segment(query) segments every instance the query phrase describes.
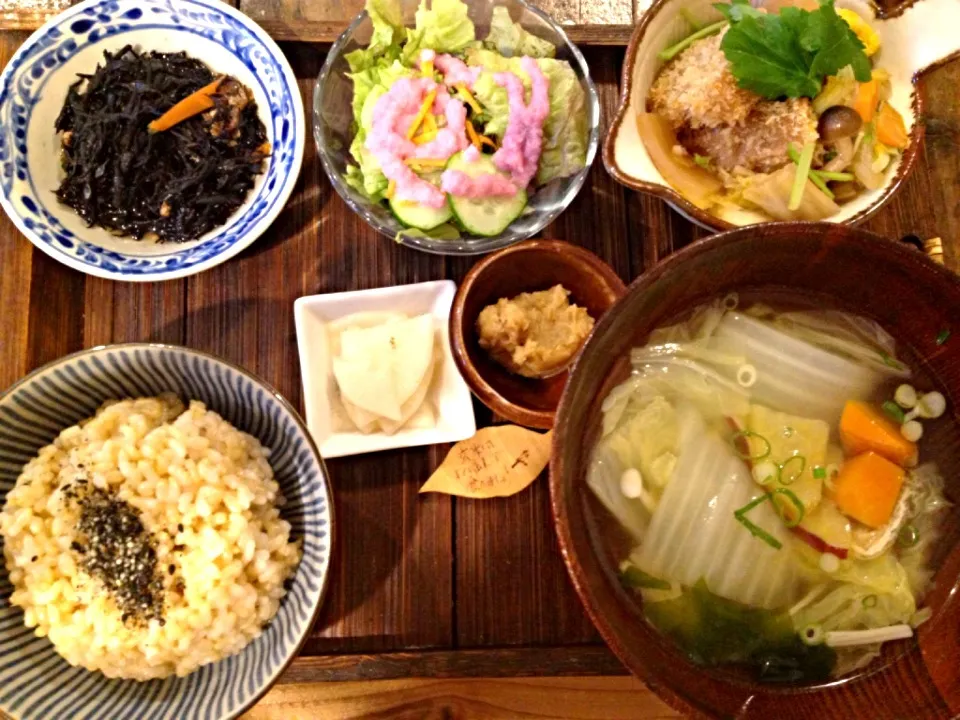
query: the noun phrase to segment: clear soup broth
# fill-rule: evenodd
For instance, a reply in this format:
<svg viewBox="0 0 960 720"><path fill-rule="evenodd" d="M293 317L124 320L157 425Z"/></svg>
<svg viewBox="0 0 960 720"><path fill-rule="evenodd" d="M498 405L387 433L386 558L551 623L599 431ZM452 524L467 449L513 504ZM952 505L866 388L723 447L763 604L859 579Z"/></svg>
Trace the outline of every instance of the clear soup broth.
<svg viewBox="0 0 960 720"><path fill-rule="evenodd" d="M631 374L604 398L602 427L591 456L586 480L600 506L594 526L625 590L636 600L645 620L670 639L696 664L733 669L768 682L821 682L863 669L878 658L885 643L910 638L932 613L924 604L936 568L956 532L941 472L956 467L958 444L953 412L914 356L871 319L767 293L760 297L732 294L700 306L676 323L656 330L630 357Z"/></svg>

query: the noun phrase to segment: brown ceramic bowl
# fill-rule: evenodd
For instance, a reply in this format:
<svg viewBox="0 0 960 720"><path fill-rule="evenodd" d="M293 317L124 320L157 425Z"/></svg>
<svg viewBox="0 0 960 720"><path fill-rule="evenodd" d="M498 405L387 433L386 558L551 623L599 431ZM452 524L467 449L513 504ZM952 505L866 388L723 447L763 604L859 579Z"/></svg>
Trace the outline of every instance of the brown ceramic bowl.
<svg viewBox="0 0 960 720"><path fill-rule="evenodd" d="M867 0L837 0L837 7L850 9L869 20L881 39L881 48L876 58L876 65L890 71L892 86L891 104L903 115L909 134L909 144L899 162L887 169L881 188L862 193L828 221L846 224L858 223L871 216L894 195L913 168L921 150L924 136L924 97L916 83L924 72L960 55L960 35L954 30L960 19L960 4L955 0L888 0L878 3ZM681 14L681 10L703 25L722 19L712 0L655 0L643 14L631 37L622 71L620 104L603 145L603 162L612 176L627 187L660 197L686 217L706 228L717 231L767 221L766 217L753 212L727 209L722 217L696 207L671 186L653 164L637 131L635 119L637 111L645 109L650 88L663 63L657 56L660 51L690 34L691 28Z"/></svg>
<svg viewBox="0 0 960 720"><path fill-rule="evenodd" d="M552 501L560 544L573 582L598 630L625 665L674 707L692 716L766 720L880 720L960 717L960 435L956 426L960 397L960 279L919 252L855 228L826 224L775 224L724 233L688 246L634 282L623 298L598 325L574 367L558 411L550 475ZM644 620L638 603L620 588L607 538L600 529L615 523L588 491L584 472L598 436L603 398L629 374L629 349L643 342L650 331L707 300L731 292L785 292L874 318L896 337L902 355L946 397L953 422L939 425L921 445L925 458L935 460L943 472L953 507L945 512L944 533L934 555L935 588L924 601L934 612L913 639L885 644L883 655L862 671L828 683L813 685L760 685L733 671L697 668ZM938 346L936 338L944 328L953 328L953 338Z"/></svg>
<svg viewBox="0 0 960 720"><path fill-rule="evenodd" d="M567 370L543 379L525 378L510 372L497 363L479 346L475 326L480 310L502 298L511 298L523 292L545 290L559 283L571 292L571 302L586 308L593 319L598 320L626 290L625 285L611 267L591 252L566 242L549 240L534 240L520 243L490 255L474 265L458 288L450 318L450 336L456 365L472 390L485 405L504 418L524 426L546 429L552 427L557 406L568 376Z"/></svg>

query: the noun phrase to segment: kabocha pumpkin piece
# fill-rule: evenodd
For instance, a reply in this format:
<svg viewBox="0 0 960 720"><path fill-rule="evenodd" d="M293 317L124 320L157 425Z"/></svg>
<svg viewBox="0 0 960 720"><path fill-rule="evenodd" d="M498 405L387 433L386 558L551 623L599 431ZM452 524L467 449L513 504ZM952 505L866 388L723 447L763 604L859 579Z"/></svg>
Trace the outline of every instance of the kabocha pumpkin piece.
<svg viewBox="0 0 960 720"><path fill-rule="evenodd" d="M875 452L866 452L845 462L834 484L834 500L838 508L846 515L872 528L879 528L888 522L897 503L906 475L904 469Z"/></svg>
<svg viewBox="0 0 960 720"><path fill-rule="evenodd" d="M898 427L884 416L880 410L865 402L859 401L847 401L840 422L839 433L846 455L857 455L870 450L903 467L912 467L917 463L918 451L916 444L904 438Z"/></svg>

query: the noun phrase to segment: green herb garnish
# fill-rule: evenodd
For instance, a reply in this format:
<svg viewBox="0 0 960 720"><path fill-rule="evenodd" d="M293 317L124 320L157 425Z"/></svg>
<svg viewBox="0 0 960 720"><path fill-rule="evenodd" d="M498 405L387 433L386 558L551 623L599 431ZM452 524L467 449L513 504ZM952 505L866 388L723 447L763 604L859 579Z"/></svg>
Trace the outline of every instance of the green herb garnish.
<svg viewBox="0 0 960 720"><path fill-rule="evenodd" d="M755 537L777 550L782 549L782 544L769 533L758 526L746 517L746 513L764 502L772 496L765 493L734 512L735 519L739 522Z"/></svg>
<svg viewBox="0 0 960 720"><path fill-rule="evenodd" d="M898 534L897 541L898 546L902 548L910 548L915 546L920 540L920 533L914 524L908 524L902 528Z"/></svg>
<svg viewBox="0 0 960 720"><path fill-rule="evenodd" d="M865 82L871 79L871 62L864 52L864 46L849 26L835 11L833 0L821 0L819 9L812 12L793 7L783 7L777 14L761 12L751 7L748 0L732 0L732 4L719 3L714 5L732 25L722 40L721 47L740 86L769 99L788 97L815 97L821 90L825 79L848 65L852 66L856 80Z"/></svg>
<svg viewBox="0 0 960 720"><path fill-rule="evenodd" d="M771 492L771 499L778 514L788 528L792 528L798 526L802 520L805 514L805 507L796 494L792 491L786 488L779 488ZM797 510L797 516L795 520L789 519L780 504L776 502L775 495L782 495L788 499L794 506Z"/></svg>
<svg viewBox="0 0 960 720"><path fill-rule="evenodd" d="M789 458L783 463L779 467L778 479L781 485L789 485L796 481L802 474L806 466L806 458L801 455L796 455ZM785 472L790 465L794 465L799 461L799 468L791 468L789 472Z"/></svg>
<svg viewBox="0 0 960 720"><path fill-rule="evenodd" d="M951 333L950 329L942 329L938 334L936 338L936 345L941 346L945 344L950 337Z"/></svg>
<svg viewBox="0 0 960 720"><path fill-rule="evenodd" d="M788 203L788 209L792 211L798 210L802 202L804 191L808 177L810 176L811 165L814 152L816 147L816 143L807 143L803 148L799 155L794 181Z"/></svg>
<svg viewBox="0 0 960 720"><path fill-rule="evenodd" d="M881 352L880 355L881 359L887 366L897 370L902 370L903 366L895 359L886 352Z"/></svg>
<svg viewBox="0 0 960 720"><path fill-rule="evenodd" d="M727 25L727 21L719 21L700 29L690 35L683 40L670 47L660 52L658 56L661 60L666 61L670 60L698 40L713 35L717 33Z"/></svg>
<svg viewBox="0 0 960 720"><path fill-rule="evenodd" d="M863 608L870 609L876 607L878 601L878 597L874 593L863 598L862 603Z"/></svg>
<svg viewBox="0 0 960 720"><path fill-rule="evenodd" d="M892 401L885 401L880 408L892 419L899 424L903 424L906 419L904 412L896 402Z"/></svg>
<svg viewBox="0 0 960 720"><path fill-rule="evenodd" d="M696 164L701 167L705 169L710 169L711 165L711 158L697 154L694 154L693 159Z"/></svg>
<svg viewBox="0 0 960 720"><path fill-rule="evenodd" d="M771 449L771 444L766 438L759 434L748 430L734 432L733 439L734 448L737 455L743 460L754 461L765 459L770 455ZM763 443L763 450L758 454L754 455L750 454L750 449L749 438L756 438ZM746 451L742 450L738 442L741 439L745 441Z"/></svg>
<svg viewBox="0 0 960 720"><path fill-rule="evenodd" d="M826 479L827 474L825 468L821 466L815 466L812 470L812 474L813 478L818 480L822 480Z"/></svg>
<svg viewBox="0 0 960 720"><path fill-rule="evenodd" d="M621 570L620 577L621 582L627 589L640 589L671 590L671 583L651 575L631 564L626 566Z"/></svg>

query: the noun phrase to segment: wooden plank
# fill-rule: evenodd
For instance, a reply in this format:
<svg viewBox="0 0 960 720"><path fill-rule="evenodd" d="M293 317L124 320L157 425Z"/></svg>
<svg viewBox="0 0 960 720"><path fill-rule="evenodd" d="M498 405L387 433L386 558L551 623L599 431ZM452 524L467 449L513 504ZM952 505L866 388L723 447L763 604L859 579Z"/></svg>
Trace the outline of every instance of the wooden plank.
<svg viewBox="0 0 960 720"><path fill-rule="evenodd" d="M292 27L312 24L327 31L339 25L340 29L333 37L327 37L322 40L333 40L363 9L365 0L240 0L239 8L259 23L282 22ZM559 24L566 26L588 26L599 25L632 26L634 17L633 0L537 0L534 4L547 13ZM411 23L418 4L415 0L404 0L402 4L406 21Z"/></svg>
<svg viewBox="0 0 960 720"><path fill-rule="evenodd" d="M545 474L528 489L515 497L485 501L457 500L456 511L457 584L457 640L460 646L580 643L599 639L570 583L557 546L549 500L549 491ZM626 241L626 212L623 189L606 174L598 158L582 191L571 207L555 223L544 231L544 236L570 240L584 246L611 262L626 280L630 275L630 261ZM601 94L603 133L617 101L617 84L620 52L596 48L588 54Z"/></svg>
<svg viewBox="0 0 960 720"><path fill-rule="evenodd" d="M630 677L475 679L440 680L410 679L364 682L277 686L246 716L246 720L349 720L363 718L444 718L449 720L539 718L590 720L664 720L683 717L670 708L637 679Z"/></svg>
<svg viewBox="0 0 960 720"><path fill-rule="evenodd" d="M375 234L336 197L324 176L309 138L301 177L293 198L273 226L255 245L230 262L187 280L187 344L225 358L256 372L302 409L300 377L292 303L301 295L407 283L444 276L443 260L406 250ZM416 489L438 461L436 449L424 448L354 458L330 463L338 528L333 574L323 616L304 652L355 651L360 652L447 646L452 638L452 576L451 503L447 497L418 498ZM309 105L320 56L308 47L290 49L305 102Z"/></svg>
<svg viewBox="0 0 960 720"><path fill-rule="evenodd" d="M73 4L73 0L0 0L0 30L9 31L19 30L30 31L34 30Z"/></svg>
<svg viewBox="0 0 960 720"><path fill-rule="evenodd" d="M268 13L265 9L253 9L249 14L277 41L293 41L317 43L333 43L347 27L349 20L336 21L288 19L284 17L275 17L259 13ZM564 30L573 43L585 46L626 46L630 39L633 31L633 24L578 24L564 25ZM0 23L0 30L4 29Z"/></svg>
<svg viewBox="0 0 960 720"><path fill-rule="evenodd" d="M503 648L406 652L371 654L352 654L300 657L282 675L279 682L292 684L316 682L346 682L360 680L381 680L414 677L430 678L552 676L627 675L626 669L605 645L565 645L550 647Z"/></svg>
<svg viewBox="0 0 960 720"><path fill-rule="evenodd" d="M89 276L86 281L84 305L93 310L84 314L83 345L87 347L110 343L146 341L182 345L185 341L185 280L177 280L160 283L119 283Z"/></svg>

